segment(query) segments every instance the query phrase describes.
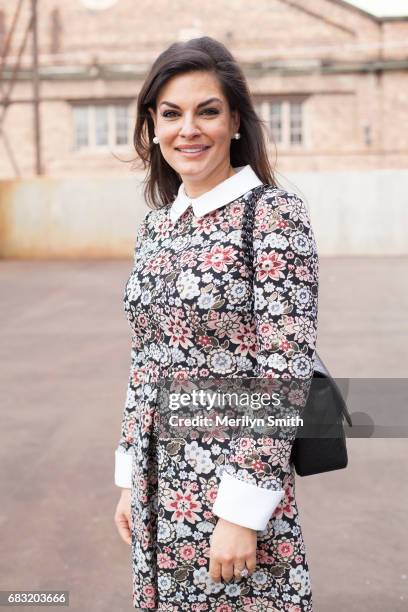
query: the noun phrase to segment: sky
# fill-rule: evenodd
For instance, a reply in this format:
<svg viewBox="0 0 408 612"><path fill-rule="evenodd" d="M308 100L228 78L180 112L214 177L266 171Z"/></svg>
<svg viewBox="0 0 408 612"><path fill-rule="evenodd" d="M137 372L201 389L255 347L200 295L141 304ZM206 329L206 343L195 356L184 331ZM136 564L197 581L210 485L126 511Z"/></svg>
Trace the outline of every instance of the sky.
<svg viewBox="0 0 408 612"><path fill-rule="evenodd" d="M377 16L389 16L408 15L408 0L345 0L345 1L371 13Z"/></svg>

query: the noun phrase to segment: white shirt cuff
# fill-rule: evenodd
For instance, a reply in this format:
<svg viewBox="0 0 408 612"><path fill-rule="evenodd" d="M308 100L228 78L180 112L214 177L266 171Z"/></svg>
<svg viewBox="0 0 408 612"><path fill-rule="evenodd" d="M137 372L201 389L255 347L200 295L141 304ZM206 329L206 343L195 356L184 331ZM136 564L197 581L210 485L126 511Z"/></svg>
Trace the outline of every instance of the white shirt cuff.
<svg viewBox="0 0 408 612"><path fill-rule="evenodd" d="M118 450L115 450L115 484L120 487L125 488L131 488L132 484L132 467L133 453L128 453L122 452Z"/></svg>
<svg viewBox="0 0 408 612"><path fill-rule="evenodd" d="M216 499L213 506L213 513L219 517L229 521L258 531L262 531L266 528L268 521L283 498L285 494L284 489L276 490L266 489L241 480L224 471L221 478Z"/></svg>

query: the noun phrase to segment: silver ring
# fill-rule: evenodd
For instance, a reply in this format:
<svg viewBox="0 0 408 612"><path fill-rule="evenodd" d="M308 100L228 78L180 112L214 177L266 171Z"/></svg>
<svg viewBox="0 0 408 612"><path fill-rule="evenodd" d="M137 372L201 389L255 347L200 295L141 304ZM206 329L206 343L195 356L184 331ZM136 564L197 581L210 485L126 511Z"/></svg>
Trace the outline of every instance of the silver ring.
<svg viewBox="0 0 408 612"><path fill-rule="evenodd" d="M243 568L245 569L240 570L240 576L243 577L247 577L249 573L247 568Z"/></svg>

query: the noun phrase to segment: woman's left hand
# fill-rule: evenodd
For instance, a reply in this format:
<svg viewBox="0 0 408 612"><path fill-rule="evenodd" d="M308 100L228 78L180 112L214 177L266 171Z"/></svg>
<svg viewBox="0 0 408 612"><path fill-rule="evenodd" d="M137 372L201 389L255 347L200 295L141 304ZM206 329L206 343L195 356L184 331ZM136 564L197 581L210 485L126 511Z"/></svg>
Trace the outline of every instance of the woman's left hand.
<svg viewBox="0 0 408 612"><path fill-rule="evenodd" d="M209 574L213 581L218 582L223 578L225 581L229 581L234 575L237 580L241 579L240 571L246 567L250 576L255 570L256 564L257 533L255 530L232 523L224 519L219 518L210 539L210 555Z"/></svg>

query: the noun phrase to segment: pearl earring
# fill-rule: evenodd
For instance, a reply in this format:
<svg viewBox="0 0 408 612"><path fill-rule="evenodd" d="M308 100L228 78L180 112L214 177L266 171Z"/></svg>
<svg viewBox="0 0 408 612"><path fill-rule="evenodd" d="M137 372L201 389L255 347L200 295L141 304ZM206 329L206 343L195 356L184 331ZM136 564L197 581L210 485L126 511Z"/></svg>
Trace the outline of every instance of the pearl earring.
<svg viewBox="0 0 408 612"><path fill-rule="evenodd" d="M241 135L239 132L237 132L234 134L234 138L237 140L240 139Z"/></svg>
<svg viewBox="0 0 408 612"><path fill-rule="evenodd" d="M154 136L153 139L153 143L158 144L159 142L159 138L156 136Z"/></svg>

